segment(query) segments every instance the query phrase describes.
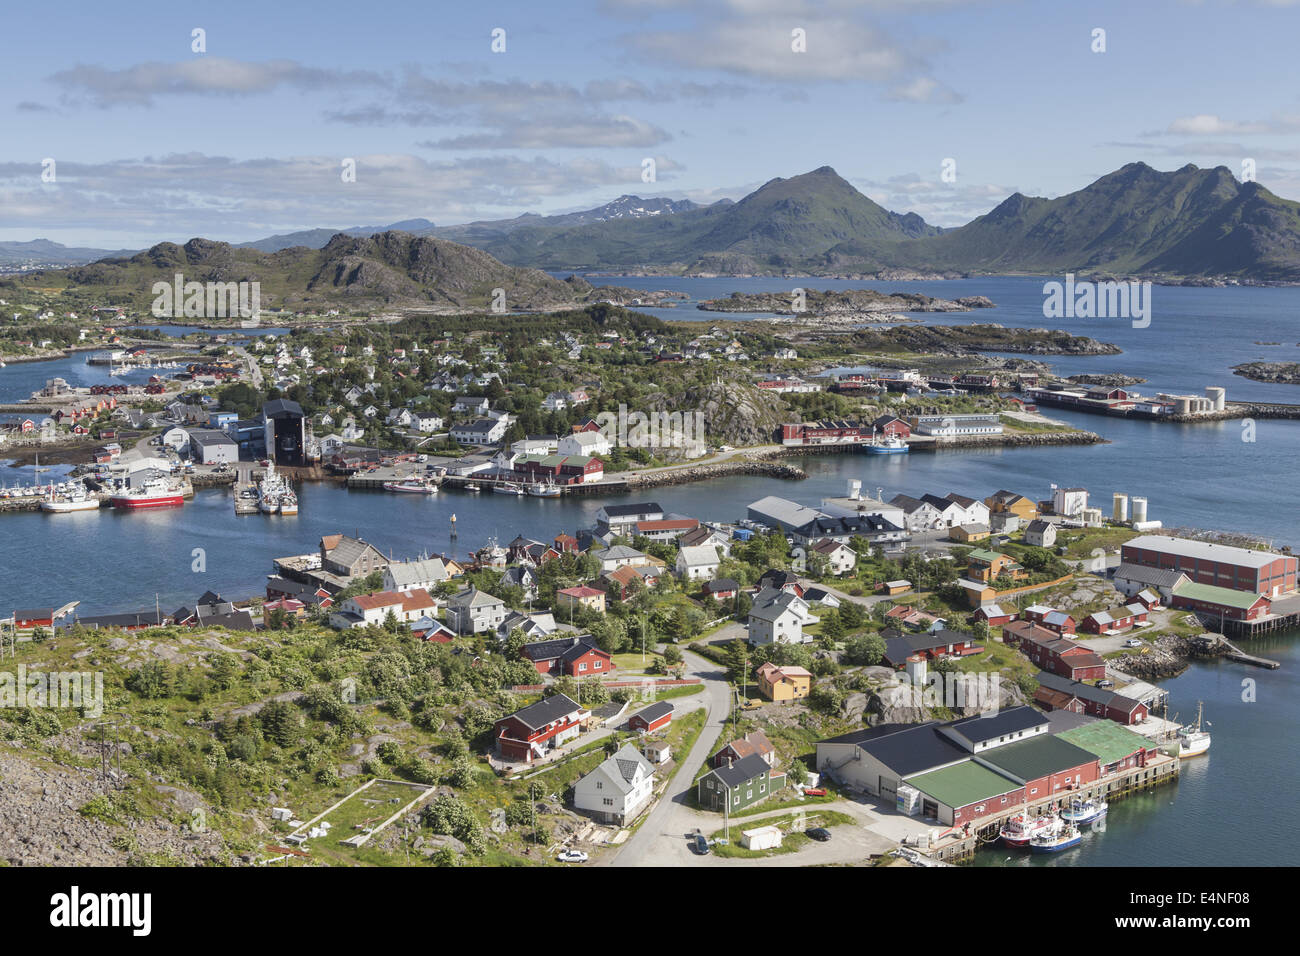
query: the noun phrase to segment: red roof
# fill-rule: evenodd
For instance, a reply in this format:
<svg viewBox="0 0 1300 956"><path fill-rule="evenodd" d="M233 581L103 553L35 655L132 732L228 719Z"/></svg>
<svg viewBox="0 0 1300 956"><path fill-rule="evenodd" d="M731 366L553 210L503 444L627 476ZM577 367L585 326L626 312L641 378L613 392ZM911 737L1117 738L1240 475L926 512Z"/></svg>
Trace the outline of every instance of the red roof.
<svg viewBox="0 0 1300 956"><path fill-rule="evenodd" d="M570 588L562 589L556 592L577 598L583 598L599 596L603 596L604 592L595 588L584 585Z"/></svg>

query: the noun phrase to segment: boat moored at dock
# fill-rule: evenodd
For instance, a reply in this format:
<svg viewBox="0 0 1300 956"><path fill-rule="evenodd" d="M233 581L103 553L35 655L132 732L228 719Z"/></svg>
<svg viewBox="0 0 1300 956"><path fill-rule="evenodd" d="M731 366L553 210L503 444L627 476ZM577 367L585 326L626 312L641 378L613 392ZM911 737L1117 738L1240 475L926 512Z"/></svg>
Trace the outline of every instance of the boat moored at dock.
<svg viewBox="0 0 1300 956"><path fill-rule="evenodd" d="M113 493L110 497L110 505L115 508L132 509L179 506L184 505L184 496L182 488L166 478L158 477L147 480L141 487Z"/></svg>
<svg viewBox="0 0 1300 956"><path fill-rule="evenodd" d="M1058 852L1078 846L1083 838L1081 832L1075 825L1067 823L1053 832L1041 834L1030 838L1030 850L1035 853L1049 853Z"/></svg>
<svg viewBox="0 0 1300 956"><path fill-rule="evenodd" d="M1205 754L1211 746L1211 736L1209 732L1202 730L1203 702L1198 702L1198 712L1195 724L1181 729L1177 734L1178 750L1179 759L1187 759Z"/></svg>

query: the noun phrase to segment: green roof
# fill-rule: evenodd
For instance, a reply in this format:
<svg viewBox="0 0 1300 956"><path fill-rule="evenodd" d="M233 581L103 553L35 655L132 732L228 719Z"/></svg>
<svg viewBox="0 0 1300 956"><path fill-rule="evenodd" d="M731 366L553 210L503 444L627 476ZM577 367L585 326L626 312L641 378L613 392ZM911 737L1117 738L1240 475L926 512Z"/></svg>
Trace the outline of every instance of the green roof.
<svg viewBox="0 0 1300 956"><path fill-rule="evenodd" d="M1005 794L1018 789L1021 784L970 760L958 764L906 778L905 782L945 805L955 809Z"/></svg>
<svg viewBox="0 0 1300 956"><path fill-rule="evenodd" d="M1190 581L1175 587L1174 594L1178 597L1218 604L1237 609L1247 610L1257 602L1261 595L1255 592L1243 591L1192 582Z"/></svg>
<svg viewBox="0 0 1300 956"><path fill-rule="evenodd" d="M1044 734L1019 742L985 750L979 754L980 759L1016 779L1028 781L1089 763L1096 759L1096 755L1059 737Z"/></svg>
<svg viewBox="0 0 1300 956"><path fill-rule="evenodd" d="M1097 756L1103 766L1122 760L1142 748L1151 746L1152 742L1147 738L1127 729L1115 721L1101 719L1061 732L1057 736Z"/></svg>
<svg viewBox="0 0 1300 956"><path fill-rule="evenodd" d="M970 559L986 562L991 562L999 558L1009 558L1009 556L1001 553L986 549L974 549L968 554Z"/></svg>

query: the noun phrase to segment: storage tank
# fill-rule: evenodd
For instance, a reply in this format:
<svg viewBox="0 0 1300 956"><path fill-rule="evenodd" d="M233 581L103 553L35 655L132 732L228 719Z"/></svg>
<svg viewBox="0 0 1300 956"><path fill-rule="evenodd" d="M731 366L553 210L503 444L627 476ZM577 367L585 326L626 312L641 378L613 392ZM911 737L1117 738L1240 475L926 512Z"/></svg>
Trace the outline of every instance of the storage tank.
<svg viewBox="0 0 1300 956"><path fill-rule="evenodd" d="M1214 411L1224 411L1226 402L1226 395L1224 387L1210 386L1205 389L1206 395Z"/></svg>
<svg viewBox="0 0 1300 956"><path fill-rule="evenodd" d="M1112 517L1115 522L1126 522L1128 519L1128 494L1118 493L1113 494L1113 513Z"/></svg>
<svg viewBox="0 0 1300 956"><path fill-rule="evenodd" d="M913 687L923 687L927 679L927 662L925 656L920 654L916 654L908 657L906 661L906 673Z"/></svg>
<svg viewBox="0 0 1300 956"><path fill-rule="evenodd" d="M1132 519L1135 524L1147 521L1147 507L1148 503L1145 497L1134 496L1131 500L1132 508Z"/></svg>
<svg viewBox="0 0 1300 956"><path fill-rule="evenodd" d="M1192 410L1192 398L1185 396L1174 397L1175 409L1176 414L1183 415L1191 414Z"/></svg>
<svg viewBox="0 0 1300 956"><path fill-rule="evenodd" d="M861 497L861 480L855 479L849 479L847 482L847 493L846 497L850 499L856 499Z"/></svg>

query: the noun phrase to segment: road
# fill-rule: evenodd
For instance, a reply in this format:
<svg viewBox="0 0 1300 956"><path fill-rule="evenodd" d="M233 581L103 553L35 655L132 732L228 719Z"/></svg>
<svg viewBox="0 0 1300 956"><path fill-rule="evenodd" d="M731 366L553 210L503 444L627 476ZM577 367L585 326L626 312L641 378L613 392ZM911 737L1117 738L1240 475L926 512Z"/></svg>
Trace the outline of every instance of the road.
<svg viewBox="0 0 1300 956"><path fill-rule="evenodd" d="M706 712L704 727L688 754L678 764L671 780L660 799L634 834L611 855L602 861L605 865L622 866L666 865L672 862L688 863L691 857L685 837L700 824L685 803L696 775L714 749L729 717L731 692L722 667L694 653L683 651L688 675L702 679L706 685L702 695Z"/></svg>

